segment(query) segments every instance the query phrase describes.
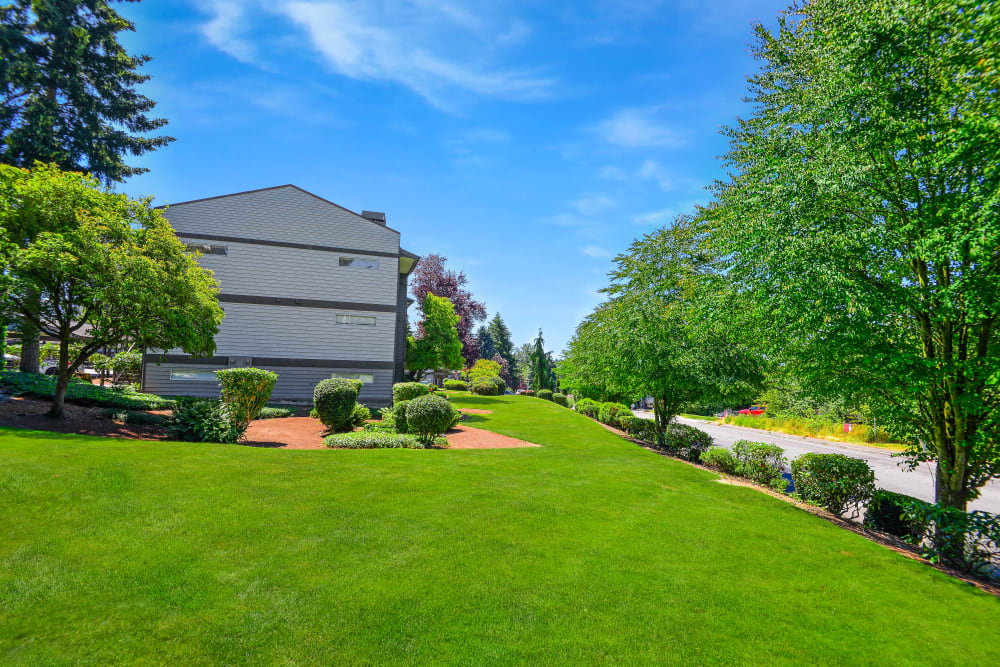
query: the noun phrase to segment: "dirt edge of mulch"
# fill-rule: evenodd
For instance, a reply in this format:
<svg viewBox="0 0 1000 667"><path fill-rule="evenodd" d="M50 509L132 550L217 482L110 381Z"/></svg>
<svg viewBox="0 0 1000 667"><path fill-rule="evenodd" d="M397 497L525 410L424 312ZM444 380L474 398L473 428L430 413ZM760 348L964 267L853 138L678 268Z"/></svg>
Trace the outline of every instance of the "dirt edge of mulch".
<svg viewBox="0 0 1000 667"><path fill-rule="evenodd" d="M493 414L493 410L470 408L458 408L458 411L464 414L473 414L480 415Z"/></svg>
<svg viewBox="0 0 1000 667"><path fill-rule="evenodd" d="M977 579L955 569L933 563L922 556L914 545L909 544L890 534L871 529L818 507L740 477L733 476L655 448L644 442L632 437L619 429L592 420L624 439L655 454L719 475L718 483L750 488L787 503L880 545L967 584L974 586L987 593L1000 598L1000 585L994 584Z"/></svg>

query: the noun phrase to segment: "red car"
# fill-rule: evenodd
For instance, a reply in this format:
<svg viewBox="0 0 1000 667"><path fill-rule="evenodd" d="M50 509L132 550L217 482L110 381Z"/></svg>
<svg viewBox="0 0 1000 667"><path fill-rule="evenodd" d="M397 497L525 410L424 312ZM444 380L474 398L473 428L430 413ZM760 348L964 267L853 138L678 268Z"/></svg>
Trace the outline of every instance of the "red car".
<svg viewBox="0 0 1000 667"><path fill-rule="evenodd" d="M753 416L759 416L763 414L766 410L766 406L753 405L748 408L742 409L738 412L742 415Z"/></svg>

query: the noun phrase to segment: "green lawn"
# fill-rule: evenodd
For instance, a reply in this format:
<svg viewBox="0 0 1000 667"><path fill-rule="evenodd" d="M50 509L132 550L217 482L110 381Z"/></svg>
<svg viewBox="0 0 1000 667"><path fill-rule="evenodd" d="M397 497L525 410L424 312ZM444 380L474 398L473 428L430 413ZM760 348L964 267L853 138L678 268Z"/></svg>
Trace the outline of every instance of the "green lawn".
<svg viewBox="0 0 1000 667"><path fill-rule="evenodd" d="M545 445L517 450L285 451L222 445L139 442L0 430L0 664L43 664L132 662L308 664L379 663L640 663L665 662L827 664L999 664L1000 600L752 489L718 484L715 475L640 449L568 409L531 397L476 397L452 395L460 406L493 409L494 415L474 416L470 424Z"/></svg>

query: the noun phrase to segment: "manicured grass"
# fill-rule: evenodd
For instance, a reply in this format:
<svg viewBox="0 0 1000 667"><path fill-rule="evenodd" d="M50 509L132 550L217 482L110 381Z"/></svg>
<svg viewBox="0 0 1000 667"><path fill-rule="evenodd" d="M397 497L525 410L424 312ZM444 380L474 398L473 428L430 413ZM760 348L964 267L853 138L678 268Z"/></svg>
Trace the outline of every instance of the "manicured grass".
<svg viewBox="0 0 1000 667"><path fill-rule="evenodd" d="M698 415L692 414L683 414L683 413L679 416L691 419L713 422L717 420L717 418L713 416Z"/></svg>
<svg viewBox="0 0 1000 667"><path fill-rule="evenodd" d="M638 448L571 410L529 397L477 397L453 393L458 406L491 409L494 414L470 416L467 423L545 446L510 450L291 451L188 443L138 442L0 430L0 662L28 664L86 662L347 664L352 663L572 663L996 664L1000 658L1000 600L753 489L716 483L717 476Z"/></svg>

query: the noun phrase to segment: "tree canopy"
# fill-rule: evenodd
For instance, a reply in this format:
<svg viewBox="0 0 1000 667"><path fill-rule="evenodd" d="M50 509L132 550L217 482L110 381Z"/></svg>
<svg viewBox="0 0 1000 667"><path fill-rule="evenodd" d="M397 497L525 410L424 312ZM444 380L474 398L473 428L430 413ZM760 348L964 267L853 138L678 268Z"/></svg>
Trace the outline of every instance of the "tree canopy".
<svg viewBox="0 0 1000 667"><path fill-rule="evenodd" d="M408 338L406 366L418 380L427 369L437 372L463 369L462 345L459 339L457 327L460 317L455 312L454 307L449 299L428 293L423 301L422 308L425 317L420 324L421 336Z"/></svg>
<svg viewBox="0 0 1000 667"><path fill-rule="evenodd" d="M129 55L117 39L120 32L134 30L133 24L114 11L106 0L16 0L0 8L0 163L30 168L38 161L55 164L64 170L89 172L107 183L124 181L128 177L149 170L125 164L124 156L138 156L173 142L172 137L146 135L166 125L166 120L147 116L156 104L136 90L150 76L138 73L141 66L150 59L146 55Z"/></svg>
<svg viewBox="0 0 1000 667"><path fill-rule="evenodd" d="M103 190L94 176L61 171L53 165L40 165L30 171L0 164L0 276L0 307L5 318L22 318L60 342L58 380L51 415L62 416L65 391L69 378L91 353L124 340L134 341L139 348L179 348L195 356L211 355L215 349L214 337L224 314L218 305L218 282L196 262L158 210L151 207L149 199L135 199Z"/></svg>
<svg viewBox="0 0 1000 667"><path fill-rule="evenodd" d="M423 304L427 294L432 293L439 297L444 297L450 300L454 307L454 312L460 316L457 326L459 338L462 344L462 355L467 364L471 364L480 356L473 331L475 324L486 319L486 309L484 304L474 299L471 292L463 286L469 282L464 272L445 269L446 258L437 254L431 254L420 259L412 277L411 290L418 304ZM418 338L421 333L418 329Z"/></svg>
<svg viewBox="0 0 1000 667"><path fill-rule="evenodd" d="M727 131L731 143L725 161L731 177L714 188L719 204L712 212L735 295L756 318L760 345L771 357L793 365L812 388L846 393L852 401L867 403L882 422L911 439L910 461L935 460L937 502L964 509L985 482L1000 475L1000 93L1000 5L971 0L935 4L917 0L846 0L805 3L784 13L775 32L757 25L754 52L762 71L749 80L754 113Z"/></svg>

